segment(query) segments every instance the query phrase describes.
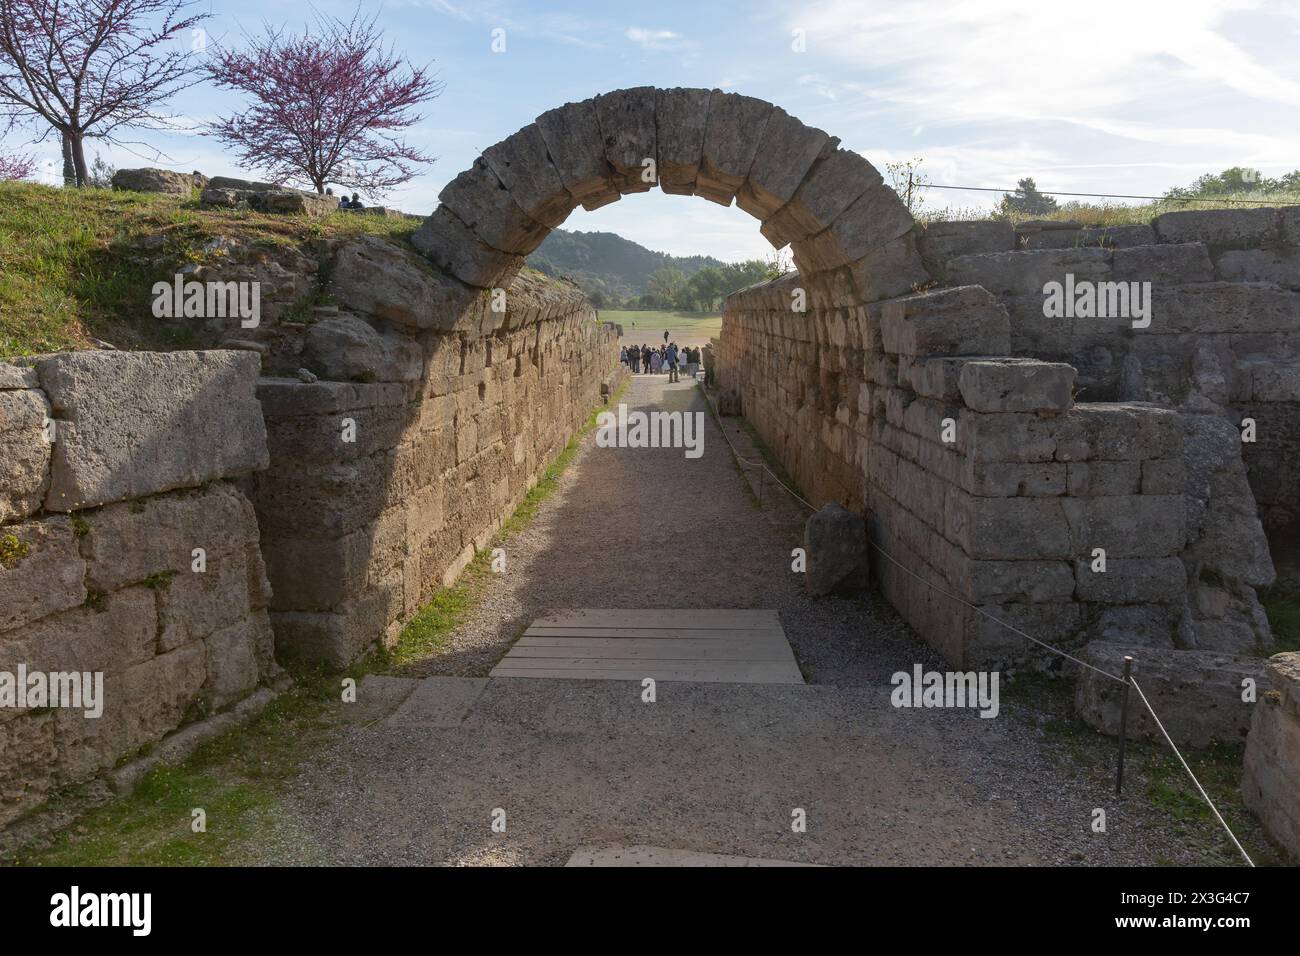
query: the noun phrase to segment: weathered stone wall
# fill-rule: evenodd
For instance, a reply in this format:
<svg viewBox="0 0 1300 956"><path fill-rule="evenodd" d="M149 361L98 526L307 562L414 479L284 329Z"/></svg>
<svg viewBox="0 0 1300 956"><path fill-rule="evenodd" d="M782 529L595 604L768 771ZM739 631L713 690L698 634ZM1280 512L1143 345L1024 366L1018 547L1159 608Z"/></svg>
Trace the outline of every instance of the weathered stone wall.
<svg viewBox="0 0 1300 956"><path fill-rule="evenodd" d="M271 446L271 468L258 476L254 495L274 597L270 608L279 653L344 665L397 634L438 586L450 584L534 485L541 471L560 453L618 375L617 335L599 322L578 287L526 271L498 296L467 289L393 244L365 239L340 252L334 291L344 311L310 326L299 358L319 381L268 377L259 386Z"/></svg>
<svg viewBox="0 0 1300 956"><path fill-rule="evenodd" d="M1151 224L1089 230L1051 221L1013 226L995 221L935 223L920 233L918 245L930 270L944 283L981 285L1007 306L1011 330L1010 353L1069 363L1077 368L1080 396L1088 401L1145 401L1219 415L1237 424L1248 417L1256 421L1256 440L1244 446L1250 481L1267 526L1292 530L1300 519L1300 207L1174 212L1158 216ZM1044 284L1064 281L1066 275L1097 283L1150 282L1151 326L1135 329L1127 318L1048 318L1044 313Z"/></svg>
<svg viewBox="0 0 1300 956"><path fill-rule="evenodd" d="M1300 804L1297 800L1297 783L1300 779L1300 652L1276 655L1267 663L1271 689L1263 694L1254 712L1253 723L1247 743L1242 791L1246 804L1261 820L1270 833L1287 851L1293 860L1300 863Z"/></svg>
<svg viewBox="0 0 1300 956"><path fill-rule="evenodd" d="M0 364L0 673L100 672L103 676L103 715L87 718L81 708L22 707L0 698L0 827L38 806L57 788L89 781L178 728L230 708L277 674L266 609L270 597L252 505L233 481L267 465L265 433L254 393L257 357L243 352L151 353L88 352L44 357L26 368Z"/></svg>
<svg viewBox="0 0 1300 956"><path fill-rule="evenodd" d="M743 412L816 504L834 500L867 516L872 540L902 566L872 555L885 594L919 633L953 662L992 664L1045 657L1035 645L994 622L990 617L1060 646L1078 649L1091 640L1248 654L1272 640L1253 588L1271 582L1273 573L1232 427L1215 417L1187 415L1145 403L1074 403L1075 370L1066 364L1008 358L1010 325L1006 310L993 295L976 286L943 289L852 308L791 311L797 275L737 293L727 300L719 360L721 386L739 393ZM1106 571L1091 570L1096 548L1105 550ZM940 594L922 578L979 610Z"/></svg>

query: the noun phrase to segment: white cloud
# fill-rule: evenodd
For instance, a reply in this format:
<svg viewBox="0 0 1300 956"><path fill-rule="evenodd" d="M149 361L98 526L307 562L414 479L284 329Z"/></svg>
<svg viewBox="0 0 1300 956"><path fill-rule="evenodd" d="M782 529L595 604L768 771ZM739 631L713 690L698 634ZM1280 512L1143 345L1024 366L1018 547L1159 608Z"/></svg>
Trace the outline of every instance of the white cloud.
<svg viewBox="0 0 1300 956"><path fill-rule="evenodd" d="M626 37L646 50L655 51L669 51L678 50L692 46L675 31L664 29L649 29L637 27L629 27L625 33Z"/></svg>
<svg viewBox="0 0 1300 956"><path fill-rule="evenodd" d="M1272 67L1257 60L1221 32L1261 5L1255 0L1147 0L1112 10L1036 0L911 0L885 5L865 0L815 0L788 19L789 27L807 29L809 54L827 58L864 73L888 76L889 89L874 88L897 106L947 120L1054 119L1080 121L1125 108L1227 90L1256 100L1300 106L1300 82L1293 63Z"/></svg>

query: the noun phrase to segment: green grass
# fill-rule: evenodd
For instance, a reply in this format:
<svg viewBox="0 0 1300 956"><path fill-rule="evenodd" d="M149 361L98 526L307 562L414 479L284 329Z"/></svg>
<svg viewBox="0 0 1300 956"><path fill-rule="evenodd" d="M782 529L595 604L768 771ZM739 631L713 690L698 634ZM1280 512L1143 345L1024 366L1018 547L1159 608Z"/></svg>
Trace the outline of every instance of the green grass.
<svg viewBox="0 0 1300 956"><path fill-rule="evenodd" d="M720 335L722 318L720 313L689 313L646 310L642 311L602 309L599 313L600 320L614 322L623 326L624 340L653 345L663 345L663 331L670 331L670 337L679 339L688 332L703 340Z"/></svg>
<svg viewBox="0 0 1300 956"><path fill-rule="evenodd" d="M267 848L285 847L293 862L315 863L315 850L306 845L279 801L279 790L297 775L300 766L337 734L336 713L344 677L359 681L368 673L391 673L447 651L452 634L476 608L490 573L490 551L530 525L544 501L557 490L561 476L576 456L581 438L595 426L597 408L500 528L489 547L478 553L453 586L442 589L407 623L395 645L338 674L319 665L288 664L295 683L254 719L203 744L181 765L152 770L135 791L90 812L47 846L6 862L35 866L186 865L190 867L266 863ZM196 834L190 830L193 808L206 810L207 833ZM618 401L622 388L610 400Z"/></svg>
<svg viewBox="0 0 1300 956"><path fill-rule="evenodd" d="M1065 773L1082 777L1094 784L1100 808L1121 807L1121 815L1112 817L1111 834L1117 834L1116 825L1122 826L1123 805L1137 800L1165 817L1168 825L1176 830L1183 844L1193 849L1204 866L1241 866L1244 862L1165 741L1128 739L1123 797L1116 799L1113 793L1118 743L1081 721L1074 712L1074 681L1021 670L1002 687L1001 700L1005 714L1038 721L1043 733L1056 746ZM1240 790L1244 746L1219 744L1201 748L1182 748L1183 755L1230 827L1258 865L1278 865L1280 857L1243 801ZM1142 706L1135 694L1132 706Z"/></svg>
<svg viewBox="0 0 1300 956"><path fill-rule="evenodd" d="M0 182L0 357L93 347L97 338L121 348L172 350L196 345L186 326L155 321L149 309L152 285L185 264L203 259L202 246L216 237L248 240L267 252L294 245L311 253L315 241L372 233L400 237L411 232L414 224L406 220L338 213L315 219L300 216L266 215L246 210L202 210L195 199L95 189L63 189L29 183Z"/></svg>
<svg viewBox="0 0 1300 956"><path fill-rule="evenodd" d="M1272 628L1276 646L1270 653L1278 653L1288 651L1300 651L1300 549L1289 549L1275 548L1274 561L1277 574L1276 582L1272 586L1260 590L1259 596Z"/></svg>

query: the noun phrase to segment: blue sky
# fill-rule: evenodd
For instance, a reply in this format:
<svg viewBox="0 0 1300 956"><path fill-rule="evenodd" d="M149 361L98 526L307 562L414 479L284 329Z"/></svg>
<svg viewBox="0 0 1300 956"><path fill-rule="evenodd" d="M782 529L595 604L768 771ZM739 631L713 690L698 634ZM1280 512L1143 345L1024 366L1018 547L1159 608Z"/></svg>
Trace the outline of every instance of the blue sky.
<svg viewBox="0 0 1300 956"><path fill-rule="evenodd" d="M363 1L399 49L418 62L432 60L447 87L409 139L439 158L420 178L388 195L388 203L418 214L432 210L441 187L483 150L551 107L613 89L639 85L715 87L762 97L836 136L877 165L921 156L933 182L1004 187L1029 174L1043 189L1148 194L1188 182L1200 173L1244 164L1274 175L1300 166L1300 0L1145 0L1089 5L1042 0L982 0L971 2L845 0L627 3L424 0ZM736 208L655 192L627 197L594 213L574 212L565 228L609 230L673 254L706 253L730 260L771 254L754 221ZM88 144L116 166L159 165L214 174L244 175L214 141L183 132L141 134L140 138L168 154L156 164L117 148ZM311 15L307 3L274 0L199 0L214 12L210 35L238 43L240 29L258 30L263 21L299 26ZM224 94L198 87L178 95L173 105L183 124L200 122L225 108ZM993 201L977 193L929 192L932 205L974 206ZM315 0L316 10L349 15L355 0ZM505 30L506 51L491 52L494 29ZM796 30L806 39L803 52L794 50Z"/></svg>

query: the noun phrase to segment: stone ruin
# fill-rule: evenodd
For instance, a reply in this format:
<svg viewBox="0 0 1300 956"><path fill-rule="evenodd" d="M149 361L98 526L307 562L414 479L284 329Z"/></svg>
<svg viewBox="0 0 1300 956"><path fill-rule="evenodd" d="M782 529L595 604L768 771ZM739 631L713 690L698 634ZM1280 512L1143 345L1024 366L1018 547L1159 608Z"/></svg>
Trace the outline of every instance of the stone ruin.
<svg viewBox="0 0 1300 956"><path fill-rule="evenodd" d="M1295 655L1277 655L1256 591L1275 577L1263 529L1293 534L1300 511L1300 208L1170 213L1147 225L1097 230L1063 224L937 223L921 228L867 160L767 102L718 90L626 89L551 110L495 146L448 185L407 249L370 237L337 249L329 276L335 305L247 352L58 356L0 372L5 480L1 532L19 542L0 571L0 665L25 657L109 671L123 716L93 740L61 715L0 713L1 824L23 814L54 788L92 778L145 741L170 740L248 700L277 677L276 654L345 664L394 637L418 607L467 565L619 376L615 330L599 324L577 287L522 271L524 258L579 205L589 210L654 186L749 211L774 247L790 246L798 272L729 296L714 360L718 383L816 505L836 503L865 521L877 586L919 635L957 666L1078 669L1023 637L1029 634L1113 672L1123 653L1135 655L1145 691L1176 737L1195 743L1248 736L1246 795L1276 837L1300 854L1300 720ZM1050 282L1147 296L1148 323L1125 315L1050 317L1043 303ZM1080 674L1078 711L1102 730L1113 731L1115 692ZM221 572L194 586L185 557L202 540ZM1242 679L1258 682L1260 704L1242 702ZM63 583L33 601L32 578ZM59 428L52 447L40 434L47 415ZM136 620L135 630L109 626L114 614Z"/></svg>

